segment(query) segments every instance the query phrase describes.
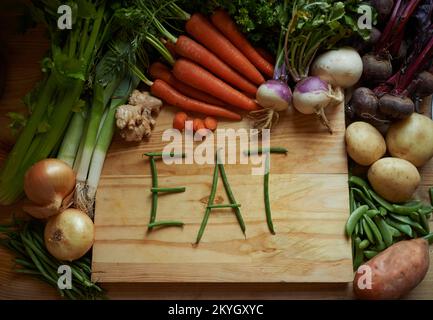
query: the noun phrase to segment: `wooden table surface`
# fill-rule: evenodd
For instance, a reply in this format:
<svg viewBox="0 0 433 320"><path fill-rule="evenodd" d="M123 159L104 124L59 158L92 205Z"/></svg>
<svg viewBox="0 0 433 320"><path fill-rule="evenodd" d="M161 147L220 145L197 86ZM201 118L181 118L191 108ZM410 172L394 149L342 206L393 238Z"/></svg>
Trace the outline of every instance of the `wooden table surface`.
<svg viewBox="0 0 433 320"><path fill-rule="evenodd" d="M107 284L103 286L108 292L108 296L113 299L349 299L353 298L351 284L204 284L168 284L152 283L150 284ZM11 111L25 112L26 109L21 100L25 93L30 89L40 77L39 61L46 51L47 43L43 36L44 32L40 28L31 30L24 35L15 34L16 20L12 15L5 17L0 13L0 50L4 50L7 54L7 60L0 63L7 63L8 72L5 92L0 101L0 160L4 159L14 139L7 129L8 121L6 113ZM4 249L0 247L0 299L53 299L58 298L56 291L48 285L30 277L23 275L14 274L11 270L13 266L13 257ZM407 298L412 299L433 299L433 267L431 267L425 279ZM419 197L427 200L427 187L433 185L433 163L423 169L423 181L418 193ZM0 207L0 224L9 221L12 213L21 214L20 202L10 207ZM433 258L432 249L429 254Z"/></svg>

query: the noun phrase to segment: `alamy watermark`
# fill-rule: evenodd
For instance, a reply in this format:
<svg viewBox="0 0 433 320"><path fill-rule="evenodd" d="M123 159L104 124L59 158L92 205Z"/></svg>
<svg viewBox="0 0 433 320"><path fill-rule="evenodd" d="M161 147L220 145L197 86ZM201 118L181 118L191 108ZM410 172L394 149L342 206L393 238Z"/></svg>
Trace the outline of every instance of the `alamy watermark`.
<svg viewBox="0 0 433 320"><path fill-rule="evenodd" d="M168 129L163 132L162 137L162 142L168 142L163 149L163 162L168 165L177 164L196 164L200 165L209 164L215 164L217 160L215 156L218 150L218 163L253 165L252 169L252 175L263 175L268 167L265 166L267 153L270 147L270 129L263 129L260 136L257 129L252 129L248 130L243 128L237 129L218 129L214 132L207 129L201 129L194 133L192 120L185 123L185 129L183 133L176 129ZM249 149L253 153L260 149L265 151L260 154L258 153L252 156L248 156ZM185 153L185 157L171 156L170 153L174 155ZM200 142L199 144L194 145L194 142Z"/></svg>

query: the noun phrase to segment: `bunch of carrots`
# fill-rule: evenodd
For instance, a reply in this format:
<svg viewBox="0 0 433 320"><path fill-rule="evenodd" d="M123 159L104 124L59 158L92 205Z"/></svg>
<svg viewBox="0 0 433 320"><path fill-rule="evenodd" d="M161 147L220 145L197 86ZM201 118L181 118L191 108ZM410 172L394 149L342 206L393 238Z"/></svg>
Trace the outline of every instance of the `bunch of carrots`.
<svg viewBox="0 0 433 320"><path fill-rule="evenodd" d="M185 111L196 112L212 117L221 117L231 120L238 121L242 118L237 109L250 112L261 108L254 100L258 86L273 76L273 66L266 54L259 50L255 49L238 29L234 22L224 10L216 10L209 20L202 14L196 13L188 17L185 28L190 37L185 35L175 37L164 28L160 22L155 19L155 26L164 38L163 42L174 58L171 64L172 69L160 62L153 63L149 69L150 76L155 80L146 82L150 87L151 93L170 105L176 106ZM204 125L202 119L195 119L196 125L200 126ZM212 118L211 123L216 126L216 120ZM178 123L179 128L184 128Z"/></svg>

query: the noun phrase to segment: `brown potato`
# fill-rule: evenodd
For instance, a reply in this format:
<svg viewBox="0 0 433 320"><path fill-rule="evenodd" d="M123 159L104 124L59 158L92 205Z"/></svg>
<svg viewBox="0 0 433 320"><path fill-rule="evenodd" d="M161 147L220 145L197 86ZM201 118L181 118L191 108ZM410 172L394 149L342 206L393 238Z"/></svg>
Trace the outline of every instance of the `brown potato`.
<svg viewBox="0 0 433 320"><path fill-rule="evenodd" d="M433 121L429 118L423 115L414 112L409 118L393 123L389 129L386 138L386 142L389 152L392 156L404 159L410 162L416 166L420 167L427 163L433 156Z"/></svg>
<svg viewBox="0 0 433 320"><path fill-rule="evenodd" d="M381 196L387 200L394 203L398 203L407 201L411 199L421 180L420 174L415 166L409 162L403 159L387 157L388 158L383 158L375 162L368 171L368 179L374 190Z"/></svg>
<svg viewBox="0 0 433 320"><path fill-rule="evenodd" d="M386 151L386 146L384 138L378 130L368 123L359 121L351 124L347 127L345 136L347 151L350 157L357 163L364 166L368 166L370 165L382 157Z"/></svg>
<svg viewBox="0 0 433 320"><path fill-rule="evenodd" d="M382 299L397 299L407 294L421 282L425 276L429 267L429 259L428 242L422 238L411 240L396 243L382 252L360 267L355 276L353 283L354 294L361 299L377 300Z"/></svg>

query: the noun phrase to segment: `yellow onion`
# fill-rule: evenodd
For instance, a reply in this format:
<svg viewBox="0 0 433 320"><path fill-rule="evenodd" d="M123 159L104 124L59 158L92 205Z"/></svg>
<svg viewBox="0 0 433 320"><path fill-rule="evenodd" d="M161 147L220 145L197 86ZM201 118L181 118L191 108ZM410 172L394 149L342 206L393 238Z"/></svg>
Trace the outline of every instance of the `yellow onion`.
<svg viewBox="0 0 433 320"><path fill-rule="evenodd" d="M59 214L50 218L45 227L44 234L45 244L48 251L57 259L67 261L72 261L80 258L92 247L94 240L94 226L92 220L83 212L76 209L67 209Z"/></svg>
<svg viewBox="0 0 433 320"><path fill-rule="evenodd" d="M61 160L55 159L46 159L38 162L28 169L25 176L24 183L24 191L28 198L34 204L24 206L24 210L36 218L47 218L60 212L68 207L72 204L72 199L75 186L75 174L70 166Z"/></svg>

